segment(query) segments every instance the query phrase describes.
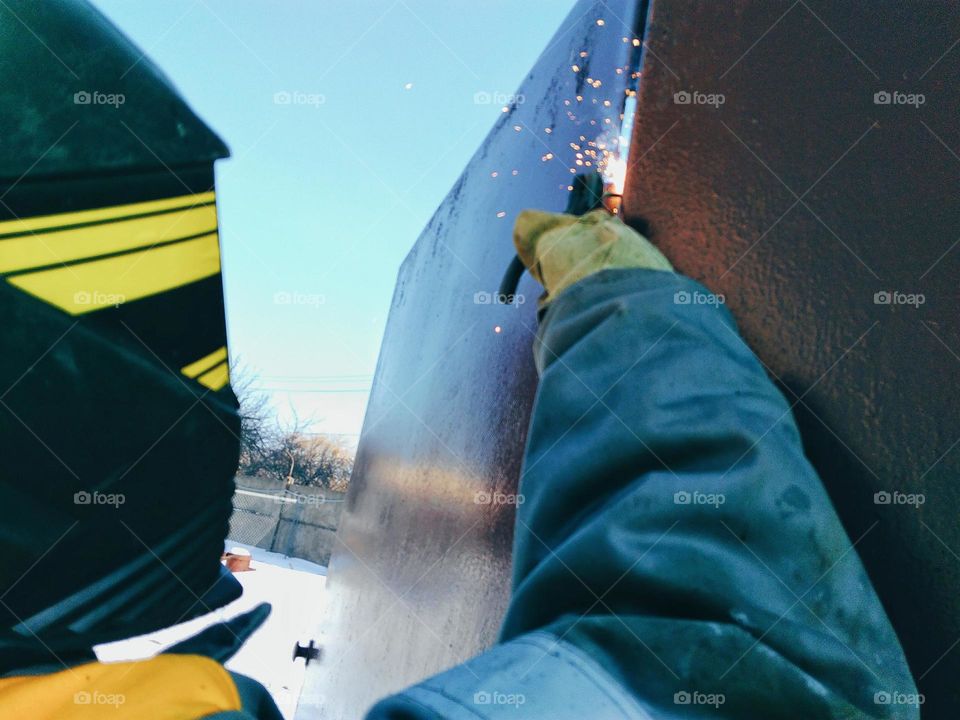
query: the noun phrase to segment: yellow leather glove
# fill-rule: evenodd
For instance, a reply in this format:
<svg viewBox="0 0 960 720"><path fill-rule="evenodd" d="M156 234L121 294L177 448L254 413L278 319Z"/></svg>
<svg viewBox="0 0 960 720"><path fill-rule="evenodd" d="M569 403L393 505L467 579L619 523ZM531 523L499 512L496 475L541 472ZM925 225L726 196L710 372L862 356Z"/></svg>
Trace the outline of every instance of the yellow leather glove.
<svg viewBox="0 0 960 720"><path fill-rule="evenodd" d="M620 268L643 268L673 272L672 266L662 253L645 238L616 217L601 209L592 211L582 216L527 210L520 213L514 226L514 243L521 260L533 276L544 286L546 293L540 300L540 308L544 307L569 286L601 270Z"/></svg>

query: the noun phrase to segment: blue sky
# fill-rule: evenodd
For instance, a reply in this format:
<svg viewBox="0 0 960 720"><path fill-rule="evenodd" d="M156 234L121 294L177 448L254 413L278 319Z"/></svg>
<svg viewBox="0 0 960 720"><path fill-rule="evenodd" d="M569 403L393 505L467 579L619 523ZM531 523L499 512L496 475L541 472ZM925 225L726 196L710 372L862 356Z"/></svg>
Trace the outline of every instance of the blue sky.
<svg viewBox="0 0 960 720"><path fill-rule="evenodd" d="M359 433L399 264L501 112L496 97L514 92L576 0L289 0L285 1L189 0L93 0L173 81L192 106L229 145L233 157L216 165L230 354L259 375L258 385L268 392L282 422L289 423L294 413L314 431L334 433L353 445Z"/></svg>

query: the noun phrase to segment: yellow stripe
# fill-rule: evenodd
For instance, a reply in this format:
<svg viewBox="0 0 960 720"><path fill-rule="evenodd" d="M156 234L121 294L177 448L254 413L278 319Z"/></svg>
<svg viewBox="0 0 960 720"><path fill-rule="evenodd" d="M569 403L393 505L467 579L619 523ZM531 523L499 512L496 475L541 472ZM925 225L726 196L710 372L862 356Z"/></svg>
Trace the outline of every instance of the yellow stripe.
<svg viewBox="0 0 960 720"><path fill-rule="evenodd" d="M188 377L193 378L213 367L214 365L224 361L227 357L227 348L224 346L205 356L183 367L180 371Z"/></svg>
<svg viewBox="0 0 960 720"><path fill-rule="evenodd" d="M215 232L217 228L216 206L207 205L174 213L150 216L100 225L63 230L43 235L29 235L0 241L0 273L62 263L68 261L144 247L193 235Z"/></svg>
<svg viewBox="0 0 960 720"><path fill-rule="evenodd" d="M227 362L223 362L197 378L198 382L215 391L219 390L229 382L229 374Z"/></svg>
<svg viewBox="0 0 960 720"><path fill-rule="evenodd" d="M103 208L20 219L0 222L0 235L39 231L50 228L84 223L101 222L133 215L156 212L178 208L187 208L199 204L213 202L216 194L212 191L202 193L152 201L114 206Z"/></svg>
<svg viewBox="0 0 960 720"><path fill-rule="evenodd" d="M203 237L147 250L8 278L10 283L72 315L79 315L173 289L216 274L220 271L218 236L215 232Z"/></svg>

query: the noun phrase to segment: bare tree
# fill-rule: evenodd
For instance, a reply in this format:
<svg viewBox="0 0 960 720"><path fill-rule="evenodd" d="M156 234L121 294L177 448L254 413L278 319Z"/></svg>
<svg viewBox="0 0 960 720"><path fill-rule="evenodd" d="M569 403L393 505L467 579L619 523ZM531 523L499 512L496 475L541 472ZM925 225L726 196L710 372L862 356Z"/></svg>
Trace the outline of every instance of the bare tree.
<svg viewBox="0 0 960 720"><path fill-rule="evenodd" d="M231 385L239 403L239 414L241 422L241 431L240 466L241 470L255 463L257 458L263 456L276 441L278 433L274 415L267 396L256 389L256 374L238 359L230 370Z"/></svg>
<svg viewBox="0 0 960 720"><path fill-rule="evenodd" d="M305 425L294 411L288 427L281 428L266 395L256 390L256 376L249 368L238 363L231 372L232 386L240 404L241 430L241 449L239 472L245 475L273 478L289 486L294 484L344 490L349 482L354 456L342 443L330 436L305 433Z"/></svg>
<svg viewBox="0 0 960 720"><path fill-rule="evenodd" d="M279 435L265 453L257 458L245 471L251 474L273 478L286 484L321 487L338 490L344 490L348 484L353 464L353 455L340 443L327 435L309 435L298 432L286 432Z"/></svg>

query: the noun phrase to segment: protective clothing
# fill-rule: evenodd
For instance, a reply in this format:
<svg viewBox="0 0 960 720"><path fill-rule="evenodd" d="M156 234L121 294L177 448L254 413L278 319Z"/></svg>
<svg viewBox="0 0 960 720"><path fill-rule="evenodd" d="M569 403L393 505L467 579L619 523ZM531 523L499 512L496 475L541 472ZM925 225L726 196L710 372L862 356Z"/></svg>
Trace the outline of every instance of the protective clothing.
<svg viewBox="0 0 960 720"><path fill-rule="evenodd" d="M157 67L86 0L3 0L0 9L0 201L0 435L4 451L0 493L0 718L195 717L223 709L272 720L279 715L264 690L249 680L230 675L217 662L239 633L213 629L190 642L193 652L115 666L96 664L92 646L157 630L219 608L239 596L242 588L219 564L228 525L239 446L238 402L230 390L213 163L228 154L226 146L190 109Z"/></svg>
<svg viewBox="0 0 960 720"><path fill-rule="evenodd" d="M584 277L580 270L555 273L542 244L517 242L526 261L538 260L552 300L536 338L535 359L541 377L526 447L515 533L513 591L498 645L478 657L377 704L367 720L538 718L608 720L707 717L732 719L918 718L921 701L894 631L816 473L805 457L790 407L741 338L729 311L700 284L671 272L647 269L607 269ZM527 215L519 229L548 227L540 241L561 250L565 243L550 233L573 222ZM566 268L588 264L569 254ZM569 274L584 278L563 291ZM611 223L589 221L609 232ZM625 225L615 236L632 233Z"/></svg>
<svg viewBox="0 0 960 720"><path fill-rule="evenodd" d="M264 687L252 679L226 670L223 665L265 621L271 611L268 604L261 605L226 622L216 624L169 648L161 655L142 661L103 663L94 661L78 664L25 668L0 678L0 717L36 720L92 720L105 717L121 720L281 720L282 716Z"/></svg>
<svg viewBox="0 0 960 720"><path fill-rule="evenodd" d="M668 260L649 241L603 209L596 209L581 216L526 210L520 213L514 226L514 242L518 255L530 272L545 288L547 295L539 301L541 309L565 289L582 279L603 269L635 267L669 271L673 269Z"/></svg>

